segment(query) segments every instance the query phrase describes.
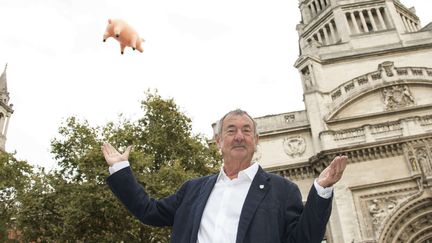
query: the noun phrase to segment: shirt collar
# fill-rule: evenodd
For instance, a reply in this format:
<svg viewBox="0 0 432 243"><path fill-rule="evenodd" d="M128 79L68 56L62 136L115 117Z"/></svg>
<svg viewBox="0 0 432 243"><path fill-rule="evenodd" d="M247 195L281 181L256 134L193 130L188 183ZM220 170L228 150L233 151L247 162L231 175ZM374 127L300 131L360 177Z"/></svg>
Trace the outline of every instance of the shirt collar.
<svg viewBox="0 0 432 243"><path fill-rule="evenodd" d="M259 167L258 163L254 162L252 162L250 166L247 168L243 170L238 173L238 179L243 178L248 178L251 182L255 176L256 175L259 168ZM217 181L221 180L221 179L225 181L228 180L230 180L228 176L225 173L222 166L220 170L220 172L218 176Z"/></svg>

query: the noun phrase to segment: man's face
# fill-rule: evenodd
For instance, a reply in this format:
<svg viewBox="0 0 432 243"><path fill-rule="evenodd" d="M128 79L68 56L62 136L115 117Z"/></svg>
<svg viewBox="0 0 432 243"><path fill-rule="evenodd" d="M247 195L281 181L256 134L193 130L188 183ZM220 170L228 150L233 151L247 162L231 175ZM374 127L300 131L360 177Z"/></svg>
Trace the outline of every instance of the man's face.
<svg viewBox="0 0 432 243"><path fill-rule="evenodd" d="M224 118L221 134L217 138L217 142L218 146L221 150L225 162L231 159L244 161L245 159L251 161L257 145L258 141L258 137L254 133L254 125L252 120L246 115L229 115Z"/></svg>

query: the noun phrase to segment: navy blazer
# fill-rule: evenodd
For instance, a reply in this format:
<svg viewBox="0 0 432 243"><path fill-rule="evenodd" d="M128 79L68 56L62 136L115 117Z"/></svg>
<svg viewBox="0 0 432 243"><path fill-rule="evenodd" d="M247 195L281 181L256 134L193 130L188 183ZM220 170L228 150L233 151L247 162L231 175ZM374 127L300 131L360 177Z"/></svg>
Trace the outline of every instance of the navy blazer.
<svg viewBox="0 0 432 243"><path fill-rule="evenodd" d="M295 243L318 243L322 241L331 211L331 199L324 199L317 194L314 185L311 189L305 206L303 206L300 192L297 185L278 175L267 173L260 167L252 183L247 195L240 215L236 243ZM136 181L130 167L126 167L108 177L107 182L112 191L115 195L135 217L145 224L156 226L172 226L171 243L196 243L202 215L207 201L217 178L217 174L190 180L184 183L177 192L167 197L157 200L150 198L141 185Z"/></svg>

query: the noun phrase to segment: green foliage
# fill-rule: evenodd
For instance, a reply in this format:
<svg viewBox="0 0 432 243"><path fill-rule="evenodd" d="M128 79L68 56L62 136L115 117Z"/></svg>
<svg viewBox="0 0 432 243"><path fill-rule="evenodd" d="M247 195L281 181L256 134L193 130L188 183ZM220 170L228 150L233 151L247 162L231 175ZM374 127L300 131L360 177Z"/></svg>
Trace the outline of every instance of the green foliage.
<svg viewBox="0 0 432 243"><path fill-rule="evenodd" d="M26 184L25 193L19 197L20 205L17 221L24 241L61 242L169 242L170 229L148 227L137 221L117 200L106 185L105 180L109 175L107 165L101 152L102 142L108 142L122 151L129 145L134 145L129 160L138 180L152 197L161 198L174 192L187 179L216 172L219 166L220 158L214 147L207 145L204 138L191 132L191 120L181 112L172 99L163 99L157 94L146 93L146 98L142 101L143 117L134 122L120 116L118 122L110 122L103 126L93 127L86 121L80 121L75 117L69 117L59 129L59 136L51 141L52 152L59 168L46 174L43 170L31 174L31 183Z"/></svg>
<svg viewBox="0 0 432 243"><path fill-rule="evenodd" d="M17 214L17 210L18 206L17 201L17 197L22 193L24 188L29 182L28 176L30 175L32 167L26 162L15 159L13 154L2 152L0 152L0 242L5 242L7 237L7 232L15 228L14 220Z"/></svg>

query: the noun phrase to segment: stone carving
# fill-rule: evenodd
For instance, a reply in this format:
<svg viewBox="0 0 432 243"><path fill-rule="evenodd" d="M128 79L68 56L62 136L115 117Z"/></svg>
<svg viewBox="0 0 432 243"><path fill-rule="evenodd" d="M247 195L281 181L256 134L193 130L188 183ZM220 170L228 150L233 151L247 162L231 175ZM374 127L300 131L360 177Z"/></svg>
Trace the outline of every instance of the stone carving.
<svg viewBox="0 0 432 243"><path fill-rule="evenodd" d="M309 67L305 67L301 72L302 73L303 81L305 85L306 90L307 90L313 87L314 85L311 75L311 73L309 69Z"/></svg>
<svg viewBox="0 0 432 243"><path fill-rule="evenodd" d="M291 123L295 121L295 114L288 114L284 116L285 122L287 123Z"/></svg>
<svg viewBox="0 0 432 243"><path fill-rule="evenodd" d="M409 158L409 162L412 170L413 172L417 172L418 170L417 162L415 156L414 158L414 154L410 151L408 154Z"/></svg>
<svg viewBox="0 0 432 243"><path fill-rule="evenodd" d="M412 74L415 76L423 76L423 70L422 69L418 69L412 68Z"/></svg>
<svg viewBox="0 0 432 243"><path fill-rule="evenodd" d="M385 72L388 77L392 77L394 75L393 72L394 67L394 63L390 61L387 61L380 64L379 63L378 70L382 72L382 71L386 71Z"/></svg>
<svg viewBox="0 0 432 243"><path fill-rule="evenodd" d="M421 147L423 148L417 148L416 151L416 155L418 162L420 165L425 176L432 176L432 165L431 160L426 149L427 148Z"/></svg>
<svg viewBox="0 0 432 243"><path fill-rule="evenodd" d="M354 89L355 85L354 87L354 83L350 83L346 85L345 88L345 92L349 92L350 90Z"/></svg>
<svg viewBox="0 0 432 243"><path fill-rule="evenodd" d="M408 68L397 68L396 71L399 76L403 76L406 75L404 76L408 75Z"/></svg>
<svg viewBox="0 0 432 243"><path fill-rule="evenodd" d="M399 236L396 242L408 242L409 239L412 238L409 242L419 242L421 241L417 241L418 237L411 238L415 235L420 236L423 234L417 234L420 232L428 232L424 229L427 229L430 225L430 223L432 219L432 214L429 213L427 214L424 213L429 209L427 208L421 208L416 210L416 214L409 215L407 220L414 218L413 219L412 221L403 228L402 229L398 228L397 230L401 230L402 231Z"/></svg>
<svg viewBox="0 0 432 243"><path fill-rule="evenodd" d="M381 133L391 132L394 131L401 130L401 124L398 120L397 122L390 122L378 124L371 126L372 134Z"/></svg>
<svg viewBox="0 0 432 243"><path fill-rule="evenodd" d="M355 128L353 129L347 129L335 132L334 134L334 138L336 141L339 140L352 139L360 137L362 137L365 135L364 130L364 128Z"/></svg>
<svg viewBox="0 0 432 243"><path fill-rule="evenodd" d="M370 216L370 220L372 224L372 229L375 235L379 229L383 220L394 211L399 202L397 198L395 197L387 197L383 198L377 198L366 202L367 207L369 216Z"/></svg>
<svg viewBox="0 0 432 243"><path fill-rule="evenodd" d="M306 147L306 143L304 138L299 136L295 136L295 137L284 138L283 143L284 152L288 155L292 157L301 156L305 151Z"/></svg>
<svg viewBox="0 0 432 243"><path fill-rule="evenodd" d="M407 85L394 85L396 86L387 87L382 90L382 92L384 103L386 110L392 110L403 107L409 106L414 104L414 97L412 96L410 91Z"/></svg>
<svg viewBox="0 0 432 243"><path fill-rule="evenodd" d="M334 100L341 96L341 90L337 90L336 92L332 93L331 98L332 96L332 100Z"/></svg>
<svg viewBox="0 0 432 243"><path fill-rule="evenodd" d="M429 115L421 117L420 122L422 126L432 125L432 115Z"/></svg>
<svg viewBox="0 0 432 243"><path fill-rule="evenodd" d="M358 78L357 77L357 81L358 85L363 85L369 82L369 80L367 76L365 75L363 76L362 76ZM378 77L381 78L380 74L378 72ZM371 74L372 78L374 78L373 74L372 76Z"/></svg>

